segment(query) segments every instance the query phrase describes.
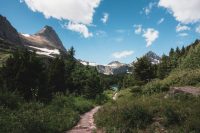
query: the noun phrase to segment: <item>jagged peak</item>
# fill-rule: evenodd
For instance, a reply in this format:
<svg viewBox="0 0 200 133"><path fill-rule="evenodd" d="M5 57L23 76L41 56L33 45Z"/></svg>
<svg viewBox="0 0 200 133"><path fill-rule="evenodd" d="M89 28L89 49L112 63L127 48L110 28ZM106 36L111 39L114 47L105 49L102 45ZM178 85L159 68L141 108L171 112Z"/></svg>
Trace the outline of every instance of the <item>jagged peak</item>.
<svg viewBox="0 0 200 133"><path fill-rule="evenodd" d="M108 64L108 65L117 64L123 64L121 62L117 61L113 61L109 63Z"/></svg>
<svg viewBox="0 0 200 133"><path fill-rule="evenodd" d="M40 31L35 34L38 35L43 35L48 34L52 34L52 33L57 35L54 29L50 26L47 25L43 27Z"/></svg>

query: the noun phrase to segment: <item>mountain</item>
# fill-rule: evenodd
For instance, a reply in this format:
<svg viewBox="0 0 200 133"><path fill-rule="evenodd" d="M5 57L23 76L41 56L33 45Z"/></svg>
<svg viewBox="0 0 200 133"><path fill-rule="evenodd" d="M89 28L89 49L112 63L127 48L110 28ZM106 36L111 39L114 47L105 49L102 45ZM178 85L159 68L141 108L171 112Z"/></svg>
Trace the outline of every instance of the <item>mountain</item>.
<svg viewBox="0 0 200 133"><path fill-rule="evenodd" d="M152 64L159 64L161 59L161 57L160 57L155 53L151 51L150 51L143 56L145 56L150 60Z"/></svg>
<svg viewBox="0 0 200 133"><path fill-rule="evenodd" d="M37 54L53 57L60 54L60 52L66 52L66 50L58 36L53 28L49 26L45 26L43 29L36 33L32 35L27 34L23 34L19 33L18 32L10 23L6 18L1 15L0 16L0 43L1 49L4 48L10 49L10 46L14 47L17 46L24 46L31 50L37 51L36 52ZM8 44L9 46L9 47L7 46Z"/></svg>
<svg viewBox="0 0 200 133"><path fill-rule="evenodd" d="M80 63L84 65L93 66L91 67L96 67L98 72L106 75L114 75L121 74L130 73L131 65L127 64L120 63L119 61L115 61L111 62L106 65L97 65L96 63L92 62L90 62L79 60Z"/></svg>
<svg viewBox="0 0 200 133"><path fill-rule="evenodd" d="M33 35L26 34L22 34L20 35L22 40L23 45L27 45L32 46L43 48L54 49L64 50L65 52L65 49L61 41L56 33L53 28L49 26L45 26L44 28L35 34Z"/></svg>
<svg viewBox="0 0 200 133"><path fill-rule="evenodd" d="M21 44L21 40L19 35L17 31L10 23L6 18L7 17L3 17L1 14L0 17L0 37L1 39L6 41L10 43L12 43Z"/></svg>

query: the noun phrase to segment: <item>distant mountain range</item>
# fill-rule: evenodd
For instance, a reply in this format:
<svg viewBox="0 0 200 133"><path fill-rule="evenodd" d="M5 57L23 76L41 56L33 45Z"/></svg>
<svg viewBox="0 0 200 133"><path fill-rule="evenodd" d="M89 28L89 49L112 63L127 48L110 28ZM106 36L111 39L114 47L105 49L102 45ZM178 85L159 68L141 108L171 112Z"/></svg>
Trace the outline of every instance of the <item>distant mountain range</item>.
<svg viewBox="0 0 200 133"><path fill-rule="evenodd" d="M55 55L59 55L61 51L62 52L67 52L67 51L63 45L62 41L60 39L53 28L49 26L46 26L38 32L32 35L19 33L4 16L0 15L0 50L11 49L15 48L16 47L25 47L31 50L37 51L35 52L39 55L41 55L51 57L55 57ZM132 64L127 64L121 63L118 61L113 61L106 65L100 65L93 62L78 60L81 64L90 66L95 67L97 68L98 72L108 75L114 75L118 74L131 73ZM143 56L147 56L152 63L153 64L158 64L160 61L160 57L153 52L151 51L146 54Z"/></svg>
<svg viewBox="0 0 200 133"><path fill-rule="evenodd" d="M119 74L132 73L132 63L130 64L126 64L118 62L120 61L115 61L108 63L110 64L104 65L99 65L93 62L90 62L79 60L83 65L86 65L96 67L99 73L102 73L106 75L114 75ZM152 64L159 64L161 59L158 55L151 51L150 51L143 56L145 56L150 60Z"/></svg>

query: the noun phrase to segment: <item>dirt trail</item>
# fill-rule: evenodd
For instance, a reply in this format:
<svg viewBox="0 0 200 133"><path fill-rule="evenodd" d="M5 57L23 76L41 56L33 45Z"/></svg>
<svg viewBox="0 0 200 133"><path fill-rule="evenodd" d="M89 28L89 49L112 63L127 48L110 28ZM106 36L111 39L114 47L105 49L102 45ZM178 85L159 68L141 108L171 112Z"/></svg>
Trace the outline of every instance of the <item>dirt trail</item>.
<svg viewBox="0 0 200 133"><path fill-rule="evenodd" d="M102 106L97 106L88 112L82 115L81 116L80 120L77 125L70 130L65 133L93 133L95 130L96 132L97 133L103 133L103 131L99 130L96 131L96 124L95 126L94 119L94 115L101 107ZM116 100L117 98L117 94L118 94L116 91L113 97L113 100Z"/></svg>
<svg viewBox="0 0 200 133"><path fill-rule="evenodd" d="M96 127L94 123L94 115L100 108L100 106L98 106L94 108L90 111L82 115L80 120L78 124L73 128L69 131L65 132L68 133L93 133L95 131Z"/></svg>
<svg viewBox="0 0 200 133"><path fill-rule="evenodd" d="M174 94L178 93L182 93L191 94L195 96L199 96L200 94L200 88L188 86L184 87L172 87L170 92Z"/></svg>
<svg viewBox="0 0 200 133"><path fill-rule="evenodd" d="M113 97L113 100L116 100L117 98L118 93L116 92Z"/></svg>

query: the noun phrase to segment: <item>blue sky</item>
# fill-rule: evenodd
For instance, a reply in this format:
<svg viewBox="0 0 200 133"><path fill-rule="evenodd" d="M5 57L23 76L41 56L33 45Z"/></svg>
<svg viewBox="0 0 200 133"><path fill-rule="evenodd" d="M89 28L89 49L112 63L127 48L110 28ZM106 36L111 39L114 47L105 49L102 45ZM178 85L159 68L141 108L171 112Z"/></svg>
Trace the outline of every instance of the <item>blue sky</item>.
<svg viewBox="0 0 200 133"><path fill-rule="evenodd" d="M159 55L169 52L170 48L182 47L183 45L187 45L191 43L196 39L200 37L200 0L190 0L189 4L187 0L41 0L1 0L0 9L0 14L6 17L19 32L29 34L34 34L46 25L52 26L58 34L63 43L66 48L73 46L76 50L76 58L100 64L106 64L114 60L118 60L124 63L130 63L138 57L143 55L150 50L155 52Z"/></svg>

